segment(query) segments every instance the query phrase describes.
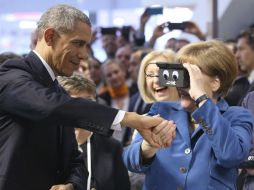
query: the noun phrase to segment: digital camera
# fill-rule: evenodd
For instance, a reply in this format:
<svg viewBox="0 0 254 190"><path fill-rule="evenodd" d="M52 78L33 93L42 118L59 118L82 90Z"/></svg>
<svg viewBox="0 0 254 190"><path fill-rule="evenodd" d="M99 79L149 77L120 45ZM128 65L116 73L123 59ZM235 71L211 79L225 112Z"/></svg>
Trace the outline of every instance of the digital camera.
<svg viewBox="0 0 254 190"><path fill-rule="evenodd" d="M160 86L167 86L183 88L188 88L190 85L190 81L189 74L186 68L184 68L182 64L174 63L157 62L156 64L159 68L159 80Z"/></svg>
<svg viewBox="0 0 254 190"><path fill-rule="evenodd" d="M185 29L187 25L187 23L186 22L176 23L166 22L161 25L161 26L163 29L166 28L170 31L175 30L185 30Z"/></svg>

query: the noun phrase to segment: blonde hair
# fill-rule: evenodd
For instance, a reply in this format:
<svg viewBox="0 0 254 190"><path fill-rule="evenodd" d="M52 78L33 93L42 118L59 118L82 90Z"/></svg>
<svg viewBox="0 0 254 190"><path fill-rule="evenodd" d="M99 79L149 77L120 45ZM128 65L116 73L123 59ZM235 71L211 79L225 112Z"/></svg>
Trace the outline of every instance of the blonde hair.
<svg viewBox="0 0 254 190"><path fill-rule="evenodd" d="M156 50L158 51L153 51L147 54L143 59L140 65L140 68L138 76L138 86L140 94L144 101L144 102L149 103L155 102L156 100L150 93L147 89L146 81L145 70L148 64L152 62L153 62L154 59L161 57L166 59L166 60L169 64L175 62L175 54L172 50L168 49L166 50L161 50L163 51ZM171 87L172 90L172 100L177 100L173 97L178 97L178 93L176 88L175 87Z"/></svg>
<svg viewBox="0 0 254 190"><path fill-rule="evenodd" d="M226 45L222 42L215 40L210 41L193 43L185 46L177 53L177 61L180 63L188 63L197 65L201 70L205 74L211 77L218 77L220 81L220 86L218 90L213 94L218 97L222 97L226 96L229 89L232 85L235 78L237 74L237 66L235 58L233 54Z"/></svg>

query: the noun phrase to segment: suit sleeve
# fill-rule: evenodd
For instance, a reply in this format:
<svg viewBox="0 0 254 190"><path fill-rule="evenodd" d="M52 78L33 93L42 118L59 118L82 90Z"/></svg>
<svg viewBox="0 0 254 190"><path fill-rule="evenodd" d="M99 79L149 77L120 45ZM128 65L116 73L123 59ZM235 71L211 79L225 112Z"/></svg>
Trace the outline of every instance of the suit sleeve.
<svg viewBox="0 0 254 190"><path fill-rule="evenodd" d="M242 106L251 111L251 112L254 117L254 92L250 92L252 93L248 93L244 99L242 103Z"/></svg>
<svg viewBox="0 0 254 190"><path fill-rule="evenodd" d="M247 94L242 103L242 106L250 111L254 117L254 92L251 92ZM254 131L252 131L252 141L251 150L247 159L245 160L246 162L242 164L248 164L248 161L253 161L252 159L254 155Z"/></svg>
<svg viewBox="0 0 254 190"><path fill-rule="evenodd" d="M82 153L79 151L77 147L78 147L77 144L74 134L73 133L72 150L72 157L70 169L70 173L66 183L70 183L73 184L75 190L82 190L86 189L87 183L88 172L85 166Z"/></svg>
<svg viewBox="0 0 254 190"><path fill-rule="evenodd" d="M0 88L0 102L2 111L18 119L34 122L59 124L65 126L73 126L86 129L103 135L109 135L111 131L110 130L111 125L117 113L116 109L111 108L100 105L94 102L79 98L71 98L66 93L56 93L53 87L46 87L34 79L31 74L19 69L13 68L1 73L1 77Z"/></svg>

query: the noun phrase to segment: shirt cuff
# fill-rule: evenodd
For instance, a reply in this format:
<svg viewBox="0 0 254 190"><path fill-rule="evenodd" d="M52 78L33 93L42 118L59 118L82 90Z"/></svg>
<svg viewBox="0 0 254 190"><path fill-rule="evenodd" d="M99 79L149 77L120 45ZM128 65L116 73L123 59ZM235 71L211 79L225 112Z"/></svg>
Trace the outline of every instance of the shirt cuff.
<svg viewBox="0 0 254 190"><path fill-rule="evenodd" d="M121 127L120 123L123 119L126 112L122 110L119 110L115 118L111 127L112 131L113 130L121 131Z"/></svg>

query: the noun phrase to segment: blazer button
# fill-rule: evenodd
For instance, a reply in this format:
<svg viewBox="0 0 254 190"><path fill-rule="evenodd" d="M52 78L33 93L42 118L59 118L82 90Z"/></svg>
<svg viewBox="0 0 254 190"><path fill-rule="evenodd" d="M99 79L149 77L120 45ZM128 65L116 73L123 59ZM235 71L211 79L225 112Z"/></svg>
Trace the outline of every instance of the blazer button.
<svg viewBox="0 0 254 190"><path fill-rule="evenodd" d="M186 173L187 172L187 168L185 167L180 167L179 169L181 173Z"/></svg>
<svg viewBox="0 0 254 190"><path fill-rule="evenodd" d="M189 154L191 152L190 148L186 148L184 152L186 153L184 154Z"/></svg>
<svg viewBox="0 0 254 190"><path fill-rule="evenodd" d="M200 123L203 123L203 118L198 118L198 122Z"/></svg>
<svg viewBox="0 0 254 190"><path fill-rule="evenodd" d="M204 128L205 126L206 128L207 124L206 122L202 122L201 124Z"/></svg>
<svg viewBox="0 0 254 190"><path fill-rule="evenodd" d="M209 128L208 126L203 126L203 128L206 132Z"/></svg>
<svg viewBox="0 0 254 190"><path fill-rule="evenodd" d="M212 129L207 129L207 131L206 131L208 135L212 135L213 133Z"/></svg>

